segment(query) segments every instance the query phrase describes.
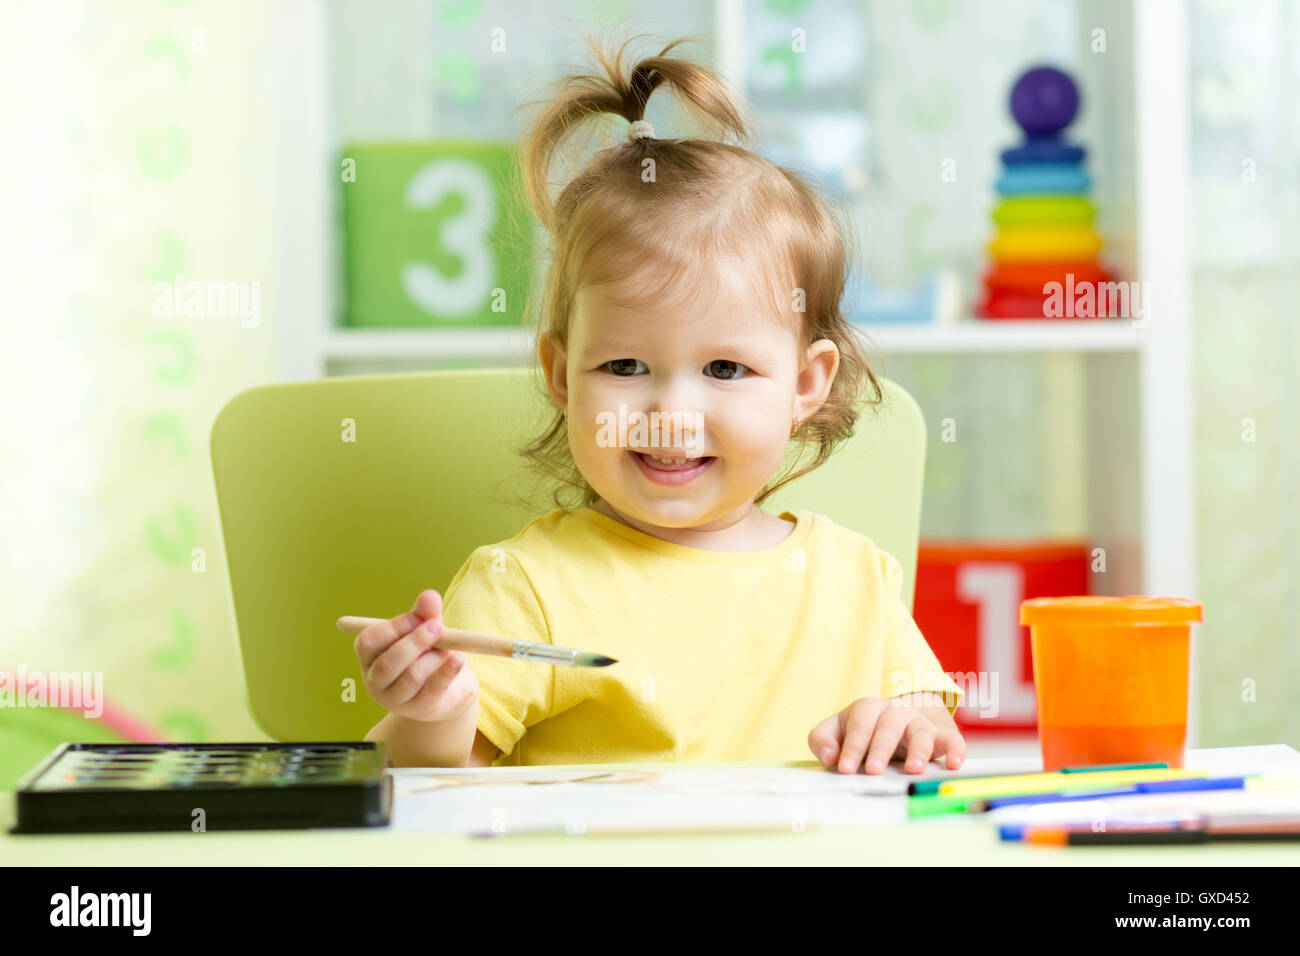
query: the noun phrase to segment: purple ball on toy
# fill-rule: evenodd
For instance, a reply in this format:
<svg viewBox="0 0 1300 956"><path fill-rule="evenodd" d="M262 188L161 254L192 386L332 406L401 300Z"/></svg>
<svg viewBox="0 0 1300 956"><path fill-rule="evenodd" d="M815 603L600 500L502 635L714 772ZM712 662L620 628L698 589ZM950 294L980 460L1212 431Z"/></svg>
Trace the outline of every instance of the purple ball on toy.
<svg viewBox="0 0 1300 956"><path fill-rule="evenodd" d="M1067 127L1076 116L1079 104L1078 88L1070 76L1058 69L1046 66L1030 69L1020 76L1011 92L1010 107L1012 115L1028 136L1052 136Z"/></svg>

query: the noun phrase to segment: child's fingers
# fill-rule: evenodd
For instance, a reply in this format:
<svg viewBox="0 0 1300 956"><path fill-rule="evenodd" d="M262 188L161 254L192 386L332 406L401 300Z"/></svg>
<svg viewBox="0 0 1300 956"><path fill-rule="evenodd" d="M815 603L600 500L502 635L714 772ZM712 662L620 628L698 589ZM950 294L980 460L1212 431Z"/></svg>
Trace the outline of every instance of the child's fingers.
<svg viewBox="0 0 1300 956"><path fill-rule="evenodd" d="M427 620L433 618L441 619L442 615L442 599L440 593L434 589L426 589L418 595L412 610L423 619Z"/></svg>
<svg viewBox="0 0 1300 956"><path fill-rule="evenodd" d="M834 766L840 750L840 742L841 730L839 714L834 714L827 718L819 724L810 732L807 742L810 749L813 753L825 766L829 768Z"/></svg>
<svg viewBox="0 0 1300 956"><path fill-rule="evenodd" d="M932 723L917 714L908 725L904 733L904 740L907 749L904 767L905 772L921 773L930 760L934 750L936 732Z"/></svg>
<svg viewBox="0 0 1300 956"><path fill-rule="evenodd" d="M443 632L439 621L419 622L414 628L372 661L370 666L364 673L366 685L372 695L388 692L410 667L424 654L430 652ZM435 626L436 634L428 628L431 624ZM437 651L441 655L447 652ZM418 683L414 689L418 690Z"/></svg>
<svg viewBox="0 0 1300 956"><path fill-rule="evenodd" d="M354 648L364 672L368 670L377 658L414 629L427 620L441 618L442 603L440 594L436 590L427 589L419 594L412 610L388 620L378 622L364 629L354 641Z"/></svg>
<svg viewBox="0 0 1300 956"><path fill-rule="evenodd" d="M420 693L436 674L442 670L454 652L432 649L423 654L404 670L391 687L384 692L384 700L379 702L387 709L391 710L409 703Z"/></svg>
<svg viewBox="0 0 1300 956"><path fill-rule="evenodd" d="M884 700L879 698L863 698L850 705L847 718L844 722L843 742L837 768L842 773L856 773L880 715L886 709Z"/></svg>
<svg viewBox="0 0 1300 956"><path fill-rule="evenodd" d="M966 745L959 731L950 729L942 729L936 735L934 750L934 757L947 756L946 769L953 770L958 769L966 757Z"/></svg>
<svg viewBox="0 0 1300 956"><path fill-rule="evenodd" d="M882 773L897 749L909 722L916 715L901 708L886 705L883 713L877 721L866 756L866 772L871 773Z"/></svg>
<svg viewBox="0 0 1300 956"><path fill-rule="evenodd" d="M415 627L422 623L421 619L409 612L391 619L377 622L363 629L357 636L354 642L354 650L361 664L363 671L367 671L374 665L375 661Z"/></svg>
<svg viewBox="0 0 1300 956"><path fill-rule="evenodd" d="M432 697L436 697L448 689L456 679L463 668L466 660L463 652L447 651L442 653L445 657L417 691L415 696L428 695Z"/></svg>

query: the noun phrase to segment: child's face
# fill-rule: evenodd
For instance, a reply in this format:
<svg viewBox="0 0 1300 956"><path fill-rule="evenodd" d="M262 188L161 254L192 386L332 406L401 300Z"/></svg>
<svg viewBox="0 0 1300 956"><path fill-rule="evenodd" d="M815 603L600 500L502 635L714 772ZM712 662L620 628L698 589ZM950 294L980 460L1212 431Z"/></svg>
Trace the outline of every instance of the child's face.
<svg viewBox="0 0 1300 956"><path fill-rule="evenodd" d="M619 513L637 522L663 528L722 529L750 514L754 497L782 464L794 418L809 418L827 397L838 363L838 349L827 339L816 343L801 357L791 316L771 316L771 305L746 289L746 273L740 262L720 265L717 295L711 302L699 298L669 309L646 303L632 308L614 301L636 302L625 290L585 288L578 294L566 352L542 350L550 390L566 412L571 449L578 468L595 491ZM661 420L658 434L651 430L653 411L665 416L679 412L682 425L700 425L697 432L672 431L669 420ZM662 470L638 451L686 461L687 470ZM644 439L633 431L638 413L645 418L647 434ZM619 404L625 405L626 434L619 433Z"/></svg>

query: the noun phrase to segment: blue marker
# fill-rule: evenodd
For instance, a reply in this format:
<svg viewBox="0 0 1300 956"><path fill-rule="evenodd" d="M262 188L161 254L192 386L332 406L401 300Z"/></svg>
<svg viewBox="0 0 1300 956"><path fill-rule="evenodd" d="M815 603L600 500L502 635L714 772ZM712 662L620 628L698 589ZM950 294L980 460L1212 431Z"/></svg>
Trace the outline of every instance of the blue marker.
<svg viewBox="0 0 1300 956"><path fill-rule="evenodd" d="M1136 795L1151 793L1188 792L1245 788L1246 776L1218 778L1189 778L1138 783L1124 788L1100 791L1033 794L989 799L978 803L973 813L997 809L1001 807L1031 804L1083 801L1115 796Z"/></svg>

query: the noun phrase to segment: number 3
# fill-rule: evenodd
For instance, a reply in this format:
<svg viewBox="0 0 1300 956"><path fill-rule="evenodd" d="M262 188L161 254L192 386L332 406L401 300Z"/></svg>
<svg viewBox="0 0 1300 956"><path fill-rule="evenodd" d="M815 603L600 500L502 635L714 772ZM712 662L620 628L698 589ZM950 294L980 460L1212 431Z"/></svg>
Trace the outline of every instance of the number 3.
<svg viewBox="0 0 1300 956"><path fill-rule="evenodd" d="M408 297L417 306L434 317L455 318L475 311L490 293L496 263L487 237L497 215L497 202L492 186L482 169L465 160L441 159L426 164L417 171L409 182L405 194L407 208L421 210L434 208L446 195L459 193L465 201L462 211L444 222L440 236L441 246L460 257L463 267L459 275L446 278L427 262L407 262L401 268L402 286Z"/></svg>

